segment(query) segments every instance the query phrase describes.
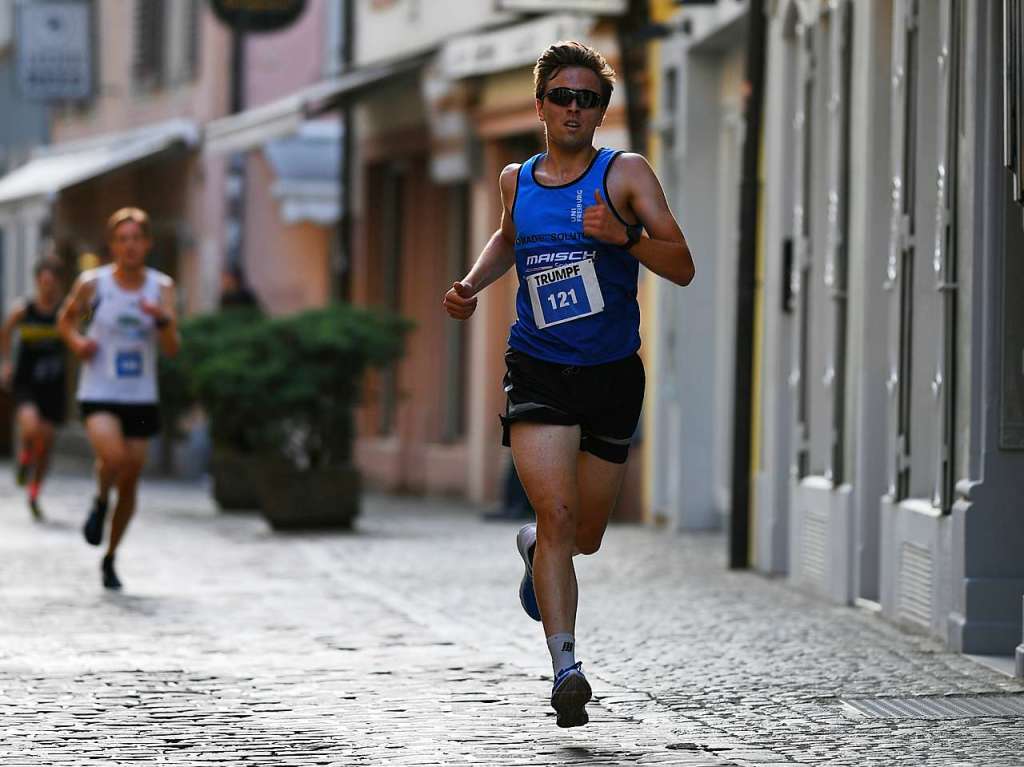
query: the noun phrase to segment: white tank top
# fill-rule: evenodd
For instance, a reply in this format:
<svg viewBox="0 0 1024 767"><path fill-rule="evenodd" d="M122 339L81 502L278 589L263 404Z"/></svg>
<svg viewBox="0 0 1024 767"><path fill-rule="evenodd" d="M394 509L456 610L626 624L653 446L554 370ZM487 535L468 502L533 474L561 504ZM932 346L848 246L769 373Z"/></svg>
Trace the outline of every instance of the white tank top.
<svg viewBox="0 0 1024 767"><path fill-rule="evenodd" d="M114 402L130 404L155 404L158 400L157 373L157 346L154 319L140 309L140 299L160 303L160 273L147 267L142 288L132 292L121 288L113 278L114 266L108 265L96 269L97 276L92 306L92 316L87 335L97 343L97 352L91 359L82 363L78 388L78 400L86 402Z"/></svg>

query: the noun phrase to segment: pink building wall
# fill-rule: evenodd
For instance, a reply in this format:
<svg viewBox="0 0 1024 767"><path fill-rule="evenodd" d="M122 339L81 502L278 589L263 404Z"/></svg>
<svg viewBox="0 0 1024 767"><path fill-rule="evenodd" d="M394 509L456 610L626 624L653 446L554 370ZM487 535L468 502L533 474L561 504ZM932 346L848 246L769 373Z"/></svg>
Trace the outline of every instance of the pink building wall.
<svg viewBox="0 0 1024 767"><path fill-rule="evenodd" d="M270 193L276 178L263 150L250 151L247 160L246 203L244 241L244 266L251 286L267 310L278 315L325 304L329 296L329 254L332 228L308 223L286 224L281 217L279 201ZM252 108L287 96L322 79L326 46L327 2L314 0L295 24L280 32L250 36L246 50L245 108Z"/></svg>

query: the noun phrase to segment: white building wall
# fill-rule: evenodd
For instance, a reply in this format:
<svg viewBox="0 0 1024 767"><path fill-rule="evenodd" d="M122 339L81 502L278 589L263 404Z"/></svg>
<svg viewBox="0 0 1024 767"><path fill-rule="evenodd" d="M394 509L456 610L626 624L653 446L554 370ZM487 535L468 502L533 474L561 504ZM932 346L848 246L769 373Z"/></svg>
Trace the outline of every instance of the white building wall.
<svg viewBox="0 0 1024 767"><path fill-rule="evenodd" d="M659 318L654 339L658 383L653 392L655 450L653 476L655 513L677 529L702 529L718 527L730 504L733 358L735 354L735 308L739 188L743 137L742 104L744 53L743 4L682 11L675 21L689 20L692 34L673 37L665 44L664 81L674 83L678 112L662 126L663 144L667 135L672 147L672 164L678 171L664 175L663 182L672 207L677 213L696 261L701 289L681 295L673 286L659 282L655 289L655 309Z"/></svg>

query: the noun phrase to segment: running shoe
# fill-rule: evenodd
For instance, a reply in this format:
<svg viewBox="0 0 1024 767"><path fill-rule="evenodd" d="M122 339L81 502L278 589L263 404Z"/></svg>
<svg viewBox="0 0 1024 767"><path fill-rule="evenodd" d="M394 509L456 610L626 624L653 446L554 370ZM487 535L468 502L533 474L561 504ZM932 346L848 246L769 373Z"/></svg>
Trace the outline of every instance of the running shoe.
<svg viewBox="0 0 1024 767"><path fill-rule="evenodd" d="M16 470L16 485L23 486L27 483L32 464L30 456L26 453L22 453L18 458Z"/></svg>
<svg viewBox="0 0 1024 767"><path fill-rule="evenodd" d="M557 726L567 728L585 725L590 721L584 706L589 702L592 696L592 690L581 669L582 663L578 662L573 665L561 670L555 677L551 698L551 704L557 715Z"/></svg>
<svg viewBox="0 0 1024 767"><path fill-rule="evenodd" d="M536 525L532 523L523 526L518 532L516 541L518 550L524 562L525 572L519 588L519 596L522 607L529 617L536 621L541 621L541 616L535 593L532 572L532 563L534 550L536 542Z"/></svg>
<svg viewBox="0 0 1024 767"><path fill-rule="evenodd" d="M102 581L104 588L112 590L121 590L122 584L117 575L114 569L114 562L113 557L108 555L103 558L102 563Z"/></svg>
<svg viewBox="0 0 1024 767"><path fill-rule="evenodd" d="M28 505L34 519L38 521L42 519L43 515L38 502L39 488L38 483L34 483L29 487L28 498Z"/></svg>
<svg viewBox="0 0 1024 767"><path fill-rule="evenodd" d="M102 541L103 535L105 516L107 512L107 505L101 502L98 497L94 498L93 505L83 529L83 533L86 541L90 544L96 546L100 545Z"/></svg>

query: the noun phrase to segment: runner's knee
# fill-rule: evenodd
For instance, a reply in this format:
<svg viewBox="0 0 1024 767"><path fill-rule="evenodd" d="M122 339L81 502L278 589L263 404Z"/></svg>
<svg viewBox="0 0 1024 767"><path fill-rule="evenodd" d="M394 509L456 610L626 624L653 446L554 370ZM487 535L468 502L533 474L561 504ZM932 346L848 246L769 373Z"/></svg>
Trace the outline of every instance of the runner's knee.
<svg viewBox="0 0 1024 767"><path fill-rule="evenodd" d="M537 509L538 519L537 536L550 544L563 543L571 540L575 530L575 521L573 513L567 503L553 503L546 508L542 506Z"/></svg>
<svg viewBox="0 0 1024 767"><path fill-rule="evenodd" d="M101 472L108 475L120 476L125 467L126 460L124 452L118 449L109 449L104 451L99 455L98 460Z"/></svg>

